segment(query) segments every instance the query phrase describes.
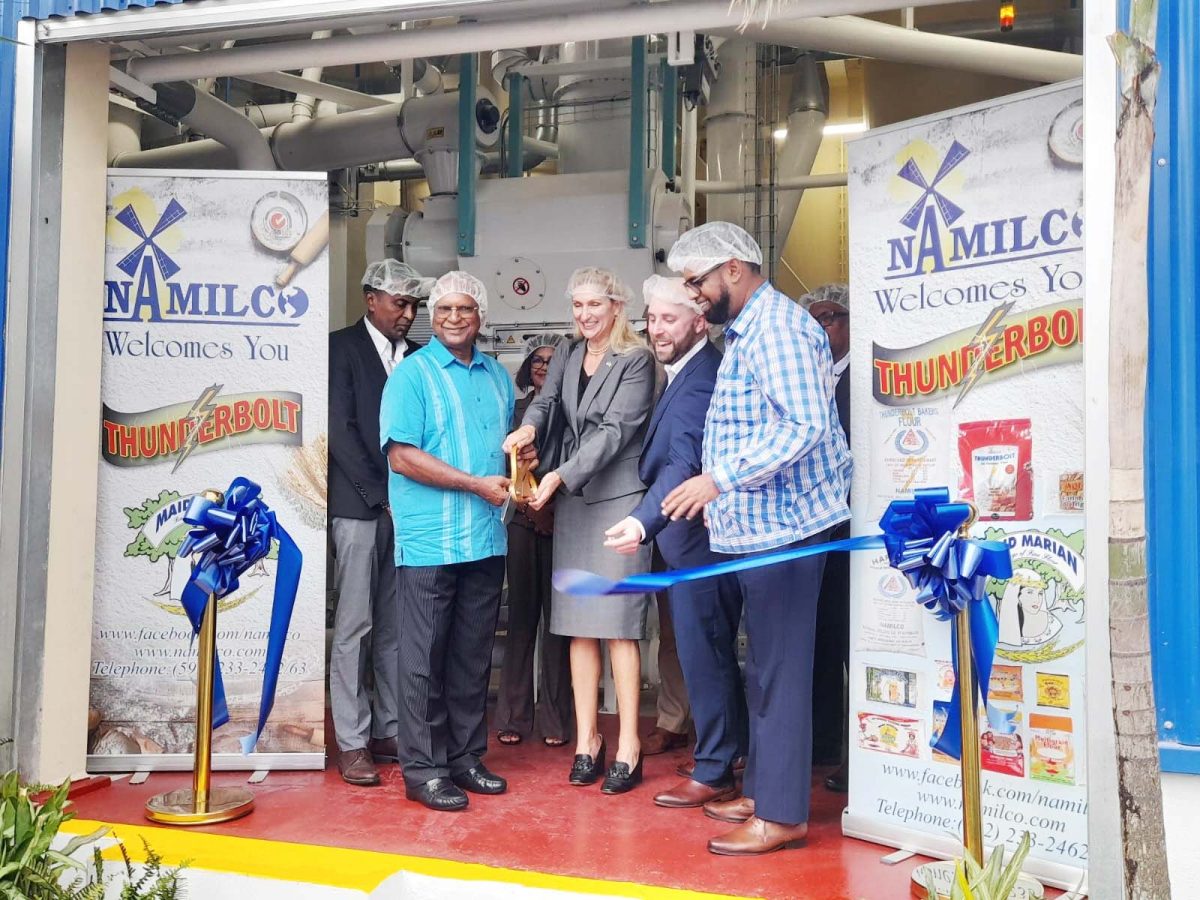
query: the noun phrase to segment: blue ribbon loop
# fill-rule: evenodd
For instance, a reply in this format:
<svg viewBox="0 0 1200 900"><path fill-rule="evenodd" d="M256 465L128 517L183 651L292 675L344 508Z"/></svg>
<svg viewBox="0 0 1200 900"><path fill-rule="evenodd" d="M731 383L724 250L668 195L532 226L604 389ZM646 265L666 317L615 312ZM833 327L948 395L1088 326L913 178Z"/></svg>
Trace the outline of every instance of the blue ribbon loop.
<svg viewBox="0 0 1200 900"><path fill-rule="evenodd" d="M971 652L980 694L986 705L993 659L998 639L998 624L993 606L984 599L986 577L1007 578L1011 576L1010 547L1004 542L959 538L958 529L971 516L969 504L950 501L948 487L919 489L909 501L892 501L879 523L883 534L866 536L750 556L695 568L634 575L615 582L590 572L572 569L555 570L552 583L562 593L579 596L597 596L660 591L679 583L777 564L790 560L831 552L886 548L890 564L901 571L918 592L916 599L940 620L948 621L970 605ZM932 746L949 757L961 758L960 702L956 691L952 698L945 727ZM1015 729L1011 715L987 705L987 717L994 731L1008 733ZM952 656L956 682L959 670L959 650L956 631L952 630Z"/></svg>
<svg viewBox="0 0 1200 900"><path fill-rule="evenodd" d="M196 527L185 538L178 556L199 555L180 600L196 635L199 631L207 605L237 590L239 576L270 552L273 539L279 543L278 562L257 728L254 733L241 739L243 753L252 753L264 728L274 701L285 641L291 618L303 563L301 551L261 497L261 486L243 477L236 477L230 485L221 504L201 495L192 498L184 516L185 522ZM228 722L229 715L220 666L217 660L214 684L212 725L214 729Z"/></svg>

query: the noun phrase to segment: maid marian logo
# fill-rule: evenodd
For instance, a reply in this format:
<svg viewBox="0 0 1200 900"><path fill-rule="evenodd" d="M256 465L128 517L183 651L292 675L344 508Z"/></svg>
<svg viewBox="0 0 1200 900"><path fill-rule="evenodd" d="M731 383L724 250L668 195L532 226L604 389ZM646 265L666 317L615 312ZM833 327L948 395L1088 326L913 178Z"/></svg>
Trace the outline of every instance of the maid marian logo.
<svg viewBox="0 0 1200 900"><path fill-rule="evenodd" d="M162 246L168 233L187 217L187 210L173 197L158 216L149 233L133 204L126 205L113 216L114 220L130 232L137 241L133 249L116 263L116 268L129 278L105 280L105 322L234 325L245 327L296 327L310 305L307 293L299 287L279 288L272 284L260 284L247 288L236 283L228 283L220 278L221 256L212 254L213 277L200 281L175 280L183 268ZM178 247L179 239L170 243Z"/></svg>
<svg viewBox="0 0 1200 900"><path fill-rule="evenodd" d="M971 150L954 139L930 180L913 153L896 174L899 178L921 191L898 221L912 234L887 239L889 264L886 279L905 278L1077 251L1082 247L1082 217L1080 211L1054 208L1033 214L1021 214L978 221L964 221L968 214L958 201L947 196L946 180L971 154ZM980 193L993 194L992 186L980 182L973 187ZM973 177L980 180L990 176L982 172L974 172Z"/></svg>

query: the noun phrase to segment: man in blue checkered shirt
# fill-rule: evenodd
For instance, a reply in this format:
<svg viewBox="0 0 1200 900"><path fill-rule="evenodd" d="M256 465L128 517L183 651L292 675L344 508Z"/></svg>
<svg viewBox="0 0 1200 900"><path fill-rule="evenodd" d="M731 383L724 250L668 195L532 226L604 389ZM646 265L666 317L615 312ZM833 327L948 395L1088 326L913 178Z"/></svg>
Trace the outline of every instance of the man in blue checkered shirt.
<svg viewBox="0 0 1200 900"><path fill-rule="evenodd" d="M712 222L686 233L673 247L667 264L684 275L686 288L706 307L709 322L725 325L725 351L705 425L702 474L687 480L664 499L662 513L673 518L706 515L712 550L735 557L827 542L831 528L850 518L846 501L852 464L835 406L831 351L824 330L804 309L774 288L761 274L762 250L747 232L729 222ZM709 851L724 855L753 855L803 843L807 833L811 772L811 692L815 621L824 557L819 555L738 573L744 598L748 648L746 675L751 724L751 742L742 798L705 805L706 816L739 824L737 828L709 842Z"/></svg>

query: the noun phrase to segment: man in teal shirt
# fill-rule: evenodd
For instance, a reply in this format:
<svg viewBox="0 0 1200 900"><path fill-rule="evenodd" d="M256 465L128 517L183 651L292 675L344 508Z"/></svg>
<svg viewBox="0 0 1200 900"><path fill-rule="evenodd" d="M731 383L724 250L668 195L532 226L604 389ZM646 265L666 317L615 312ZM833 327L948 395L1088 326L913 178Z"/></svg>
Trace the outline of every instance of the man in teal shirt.
<svg viewBox="0 0 1200 900"><path fill-rule="evenodd" d="M482 282L465 272L451 271L437 280L428 301L434 337L425 347L405 357L390 376L381 400L380 441L390 463L389 497L394 523L400 622L399 657L400 679L399 754L408 798L437 811L456 811L469 805L465 792L503 794L508 783L485 768L487 687L507 549L507 537L501 509L509 494L501 445L511 425L515 389L505 368L474 346L486 312L486 292Z"/></svg>

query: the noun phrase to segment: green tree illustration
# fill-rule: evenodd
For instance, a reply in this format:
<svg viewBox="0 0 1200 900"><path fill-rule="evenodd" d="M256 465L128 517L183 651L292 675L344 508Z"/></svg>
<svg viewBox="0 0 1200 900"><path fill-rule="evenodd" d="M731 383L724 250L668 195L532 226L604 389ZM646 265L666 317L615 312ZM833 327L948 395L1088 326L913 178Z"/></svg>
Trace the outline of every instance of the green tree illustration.
<svg viewBox="0 0 1200 900"><path fill-rule="evenodd" d="M168 561L166 578L163 585L153 596L169 596L176 556L191 527L182 522L170 531L159 545L154 545L144 533L144 526L161 510L183 498L179 492L163 489L157 498L149 498L139 506L123 508L128 527L138 529L135 538L125 547L124 556L129 557L146 556L152 565L165 555Z"/></svg>

